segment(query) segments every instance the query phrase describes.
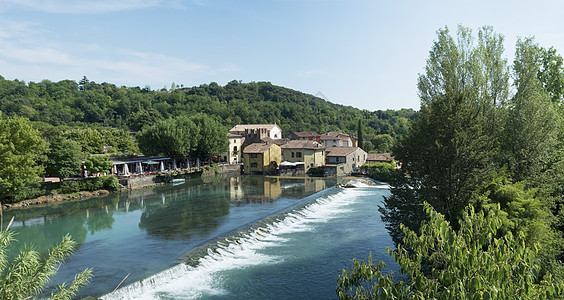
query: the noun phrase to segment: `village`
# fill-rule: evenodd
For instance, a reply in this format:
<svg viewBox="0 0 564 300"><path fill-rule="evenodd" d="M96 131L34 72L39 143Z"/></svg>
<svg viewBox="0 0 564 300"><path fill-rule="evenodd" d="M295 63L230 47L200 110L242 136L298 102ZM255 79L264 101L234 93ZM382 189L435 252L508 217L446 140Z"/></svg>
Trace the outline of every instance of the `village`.
<svg viewBox="0 0 564 300"><path fill-rule="evenodd" d="M345 176L360 171L363 165L394 160L389 153L368 153L358 146L358 139L354 136L335 131L319 134L315 132L294 132L286 138L282 137L282 131L277 124L247 124L234 126L227 134L229 141L229 150L211 158L214 162L226 167L227 170L250 174L292 176ZM160 174L176 170L173 160L167 157L153 157L135 156L133 157L113 157L111 174L123 178L133 177L141 175ZM188 161L177 166L193 173L212 168L196 160L192 164Z"/></svg>

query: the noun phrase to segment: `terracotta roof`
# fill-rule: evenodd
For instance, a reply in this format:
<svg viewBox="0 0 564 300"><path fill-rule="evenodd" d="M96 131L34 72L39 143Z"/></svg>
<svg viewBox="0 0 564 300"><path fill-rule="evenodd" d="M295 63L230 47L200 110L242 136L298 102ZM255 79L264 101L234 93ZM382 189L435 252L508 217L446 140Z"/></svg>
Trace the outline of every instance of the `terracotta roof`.
<svg viewBox="0 0 564 300"><path fill-rule="evenodd" d="M342 140L342 138L337 136L323 135L321 135L320 138L320 140Z"/></svg>
<svg viewBox="0 0 564 300"><path fill-rule="evenodd" d="M295 132L292 134L298 137L314 137L321 136L318 133L314 132Z"/></svg>
<svg viewBox="0 0 564 300"><path fill-rule="evenodd" d="M324 149L324 147L320 144L314 141L304 140L292 140L287 143L281 146L281 148L286 149Z"/></svg>
<svg viewBox="0 0 564 300"><path fill-rule="evenodd" d="M367 161L393 161L394 159L391 153L369 153L367 156Z"/></svg>
<svg viewBox="0 0 564 300"><path fill-rule="evenodd" d="M233 127L230 131L231 132L243 132L247 129L258 129L265 128L269 130L271 130L276 127L278 127L278 125L274 124L240 124L242 125L237 125Z"/></svg>
<svg viewBox="0 0 564 300"><path fill-rule="evenodd" d="M326 149L327 151L327 155L325 156L336 156L340 157L345 156L359 149L358 147L330 147Z"/></svg>
<svg viewBox="0 0 564 300"><path fill-rule="evenodd" d="M254 143L249 145L244 148L243 153L262 153L269 149L272 144L258 143Z"/></svg>

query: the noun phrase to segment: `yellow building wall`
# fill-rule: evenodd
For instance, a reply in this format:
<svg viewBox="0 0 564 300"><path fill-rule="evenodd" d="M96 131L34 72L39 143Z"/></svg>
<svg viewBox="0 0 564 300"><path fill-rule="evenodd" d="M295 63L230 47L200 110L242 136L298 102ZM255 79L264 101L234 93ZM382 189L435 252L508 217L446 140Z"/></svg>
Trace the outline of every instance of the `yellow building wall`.
<svg viewBox="0 0 564 300"><path fill-rule="evenodd" d="M244 153L244 173L248 174L252 172L266 172L272 170L270 163L272 161L276 161L278 167L281 161L281 149L277 144L272 144L269 149L262 153L257 153L256 158L251 158L251 153ZM252 163L256 163L257 167L252 167Z"/></svg>
<svg viewBox="0 0 564 300"><path fill-rule="evenodd" d="M316 150L310 149L283 149L283 156L285 161L292 162L305 162L305 171L309 170L312 166L317 167L325 165L325 151L320 149ZM295 152L301 152L303 157L297 157L295 154L293 158L291 152L297 153Z"/></svg>

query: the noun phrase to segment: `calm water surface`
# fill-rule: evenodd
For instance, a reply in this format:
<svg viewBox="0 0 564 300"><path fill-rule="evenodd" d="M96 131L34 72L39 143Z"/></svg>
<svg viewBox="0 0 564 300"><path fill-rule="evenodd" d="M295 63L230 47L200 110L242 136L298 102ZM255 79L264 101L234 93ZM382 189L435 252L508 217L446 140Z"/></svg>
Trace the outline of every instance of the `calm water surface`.
<svg viewBox="0 0 564 300"><path fill-rule="evenodd" d="M15 215L13 228L17 231L18 247L31 244L42 253L69 232L80 245L73 256L61 267L53 282L70 281L75 274L88 267L93 268L94 276L91 284L81 290L80 296L102 296L112 291L126 275L130 275L118 291L106 297L121 299L292 299L300 298L315 299L335 298L336 279L343 268L350 268L352 258L366 259L371 250L376 260L383 260L392 265L384 249L393 244L378 216L377 207L383 196L389 193L386 189L367 187L352 189L333 188L337 179L295 178L280 178L256 176L237 176L210 179L206 182L197 178L177 186L168 186L53 206L5 212L4 221ZM179 258L193 262L190 266L178 263Z"/></svg>

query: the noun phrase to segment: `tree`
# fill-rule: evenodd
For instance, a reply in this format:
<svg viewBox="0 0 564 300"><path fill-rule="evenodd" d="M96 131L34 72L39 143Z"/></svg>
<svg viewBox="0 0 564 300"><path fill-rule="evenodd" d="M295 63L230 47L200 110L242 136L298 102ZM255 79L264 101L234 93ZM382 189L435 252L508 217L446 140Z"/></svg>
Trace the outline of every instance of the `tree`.
<svg viewBox="0 0 564 300"><path fill-rule="evenodd" d="M540 174L562 159L560 155L554 155L558 145L558 135L561 129L561 122L549 95L537 75L541 67L539 61L543 54L539 47L530 39L519 39L516 45L516 51L514 67L514 78L516 93L510 104L505 134L504 147L506 161L513 178L518 181L527 180L535 182Z"/></svg>
<svg viewBox="0 0 564 300"><path fill-rule="evenodd" d="M390 232L396 243L402 240L399 226L402 222L411 229L416 230L425 216L421 210L421 203L428 202L445 215L446 219L453 223L461 217L464 207L471 202L474 191L491 180L495 173L493 161L498 155L501 125L502 106L507 102L508 88L508 70L506 60L502 58L503 52L503 36L493 33L490 27L480 28L478 45L475 45L470 29L459 26L456 38L451 36L447 28L437 31L438 40L434 42L427 61L426 72L419 76L418 85L421 107L419 118L415 120L409 133L397 143L393 150L394 157L400 161L402 170L407 176L399 177L391 182L392 196L385 198L385 204L380 210Z"/></svg>
<svg viewBox="0 0 564 300"><path fill-rule="evenodd" d="M43 174L44 167L37 163L39 157L45 152L45 141L40 137L39 132L30 125L28 120L17 117L0 120L0 200L11 202L17 201L23 199L34 186L38 185L40 180L39 176Z"/></svg>
<svg viewBox="0 0 564 300"><path fill-rule="evenodd" d="M381 134L377 135L373 138L372 143L374 146L375 150L379 153L385 153L390 152L395 142L394 138L388 134Z"/></svg>
<svg viewBox="0 0 564 300"><path fill-rule="evenodd" d="M87 170L93 174L97 174L95 176L100 173L106 173L110 171L113 165L113 163L109 160L109 156L105 155L91 155L86 159L84 164Z"/></svg>
<svg viewBox="0 0 564 300"><path fill-rule="evenodd" d="M199 134L200 128L191 120L185 117L180 117L176 119L168 119L158 122L152 126L144 127L136 136L140 148L143 153L147 155L165 155L173 159L174 163L178 160L186 159L191 155L198 144Z"/></svg>
<svg viewBox="0 0 564 300"><path fill-rule="evenodd" d="M363 149L364 143L363 135L362 130L362 119L359 119L358 122L357 130L358 146L359 147Z"/></svg>
<svg viewBox="0 0 564 300"><path fill-rule="evenodd" d="M39 253L30 248L22 250L18 256L8 265L7 260L6 250L10 243L14 241L13 232L9 230L10 224L6 230L0 230L0 298L8 300L13 299L29 299L42 293L46 285L64 260L71 255L76 246L76 244L69 235L64 236L60 243L51 250L46 258L42 259ZM51 294L50 299L72 299L80 288L88 283L92 275L92 269L87 269L76 275L71 284L67 286L63 283L55 290Z"/></svg>
<svg viewBox="0 0 564 300"><path fill-rule="evenodd" d="M456 231L442 214L433 209L428 203L424 203L424 208L429 220L423 223L419 235L402 225L404 245L400 245L397 250L386 249L400 267L400 272L408 277L408 280L394 281L393 272L385 276L383 270L386 265L382 262L374 266L371 255L367 262L362 263L355 260L351 271L343 271L339 277L336 291L340 299L556 299L564 296L564 283L554 280L550 274L541 277L537 258L540 248L526 246L519 235L516 239L510 232L500 237L497 233L503 223L499 217L500 208L476 212L471 204L465 210L460 221L460 229Z"/></svg>
<svg viewBox="0 0 564 300"><path fill-rule="evenodd" d="M228 150L228 143L227 130L218 122L209 116L203 115L197 115L190 118L199 129L198 138L196 142L195 153L195 157L199 158L203 160L208 160L211 156L220 154L220 153Z"/></svg>
<svg viewBox="0 0 564 300"><path fill-rule="evenodd" d="M53 175L59 178L62 182L64 178L80 173L83 155L80 145L74 141L66 139L56 139L50 142L50 148L47 154L47 158L45 163L46 171L49 175Z"/></svg>
<svg viewBox="0 0 564 300"><path fill-rule="evenodd" d="M141 110L130 115L127 122L131 130L135 130L136 131L141 130L145 126L149 126L153 125L157 122L163 120L163 117L160 112L154 109L149 109L145 110Z"/></svg>

